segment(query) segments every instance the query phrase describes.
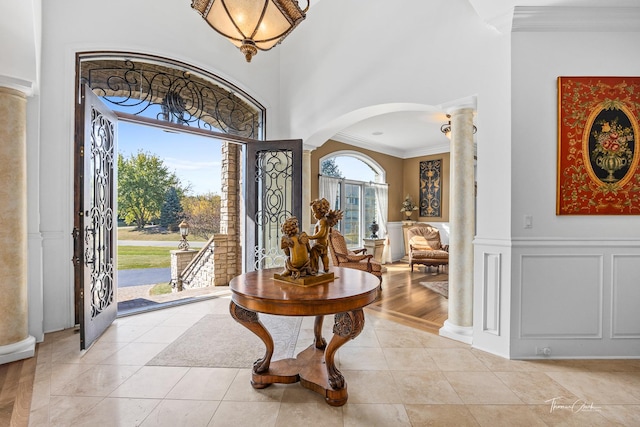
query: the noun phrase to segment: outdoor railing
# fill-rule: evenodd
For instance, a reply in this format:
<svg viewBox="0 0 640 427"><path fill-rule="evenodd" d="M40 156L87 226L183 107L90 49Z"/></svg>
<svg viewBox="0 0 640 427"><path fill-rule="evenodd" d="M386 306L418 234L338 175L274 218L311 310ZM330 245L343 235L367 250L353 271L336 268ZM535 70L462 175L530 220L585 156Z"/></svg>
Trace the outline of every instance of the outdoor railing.
<svg viewBox="0 0 640 427"><path fill-rule="evenodd" d="M182 271L178 273L178 288L183 290L183 284L186 283L188 284L192 282L195 276L197 275L199 271L196 267L202 267L201 262L206 255L211 255L214 251L216 247L211 247L214 242L215 235L212 235L206 243Z"/></svg>

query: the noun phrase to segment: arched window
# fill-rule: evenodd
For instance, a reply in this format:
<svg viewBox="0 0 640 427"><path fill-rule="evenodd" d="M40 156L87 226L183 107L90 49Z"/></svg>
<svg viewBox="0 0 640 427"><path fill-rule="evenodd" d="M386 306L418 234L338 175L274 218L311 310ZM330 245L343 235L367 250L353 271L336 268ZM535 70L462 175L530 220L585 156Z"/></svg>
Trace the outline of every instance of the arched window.
<svg viewBox="0 0 640 427"><path fill-rule="evenodd" d="M236 86L220 77L206 71L171 59L154 57L146 54L108 52L78 53L78 61L80 84L87 84L107 105L111 110L171 124L260 140L264 139L265 109L256 100Z"/></svg>
<svg viewBox="0 0 640 427"><path fill-rule="evenodd" d="M336 226L344 236L349 247L362 247L363 239L371 237L370 227L374 221L381 227L377 236L383 238L386 234L386 225L388 213L388 202L386 178L385 170L374 160L365 154L354 151L339 151L326 156L320 159L320 177L319 196L329 200L333 209L339 209L343 211L343 220Z"/></svg>

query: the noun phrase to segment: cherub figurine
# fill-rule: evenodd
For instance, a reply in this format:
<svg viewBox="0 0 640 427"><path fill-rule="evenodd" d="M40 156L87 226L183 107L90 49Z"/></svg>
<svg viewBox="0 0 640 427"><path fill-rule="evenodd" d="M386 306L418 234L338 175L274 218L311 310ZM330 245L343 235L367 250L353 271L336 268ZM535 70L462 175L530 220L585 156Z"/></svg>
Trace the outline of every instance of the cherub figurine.
<svg viewBox="0 0 640 427"><path fill-rule="evenodd" d="M287 256L285 263L285 270L280 274L283 276L290 276L294 279L305 276L315 274L309 258L310 246L308 235L304 232L299 233L298 219L294 217L290 217L283 223L281 227L283 234L281 241L281 248Z"/></svg>
<svg viewBox="0 0 640 427"><path fill-rule="evenodd" d="M315 242L310 251L311 268L316 271L320 271L320 260L322 263L324 272L329 272L328 245L328 237L331 227L335 226L342 217L343 213L339 210L331 210L329 202L325 198L313 200L310 205L315 218L318 220L315 226L314 234L307 237Z"/></svg>

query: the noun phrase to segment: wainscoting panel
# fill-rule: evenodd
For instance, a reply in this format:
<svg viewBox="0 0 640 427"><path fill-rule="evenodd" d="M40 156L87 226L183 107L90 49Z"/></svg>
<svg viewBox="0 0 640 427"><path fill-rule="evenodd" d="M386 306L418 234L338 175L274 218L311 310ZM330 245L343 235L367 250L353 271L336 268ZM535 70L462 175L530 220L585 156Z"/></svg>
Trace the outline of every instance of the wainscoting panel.
<svg viewBox="0 0 640 427"><path fill-rule="evenodd" d="M576 254L570 255L553 254L549 255L521 255L521 284L519 305L520 309L520 338L590 338L597 339L602 337L603 278L603 259L602 255L584 254Z"/></svg>
<svg viewBox="0 0 640 427"><path fill-rule="evenodd" d="M43 319L45 333L69 328L74 326L74 289L71 258L72 254L71 245L72 238L70 232L42 232L43 263L42 270L48 272L43 278L43 299L46 303Z"/></svg>
<svg viewBox="0 0 640 427"><path fill-rule="evenodd" d="M640 241L632 238L624 239L532 239L523 238L512 241L512 271L510 286L503 282L503 290L509 286L512 292L510 325L506 325L504 315L502 329L511 328L510 357L516 359L611 358L639 358L640 340L640 280Z"/></svg>
<svg viewBox="0 0 640 427"><path fill-rule="evenodd" d="M484 279L482 284L483 288L483 302L482 306L483 312L483 323L482 327L484 332L491 333L495 335L500 335L500 313L501 277L500 273L501 267L501 255L493 253L484 253L484 264L483 268L484 274Z"/></svg>
<svg viewBox="0 0 640 427"><path fill-rule="evenodd" d="M613 272L612 276L612 307L611 311L612 315L611 324L612 326L611 337L617 339L640 338L640 323L638 320L638 316L640 301L640 255L612 255Z"/></svg>
<svg viewBox="0 0 640 427"><path fill-rule="evenodd" d="M511 267L511 247L509 239L485 239L477 237L474 240L474 270L473 347L480 350L505 358L510 358L510 341L512 337L511 327L512 321L511 315L512 303L510 280L512 276Z"/></svg>

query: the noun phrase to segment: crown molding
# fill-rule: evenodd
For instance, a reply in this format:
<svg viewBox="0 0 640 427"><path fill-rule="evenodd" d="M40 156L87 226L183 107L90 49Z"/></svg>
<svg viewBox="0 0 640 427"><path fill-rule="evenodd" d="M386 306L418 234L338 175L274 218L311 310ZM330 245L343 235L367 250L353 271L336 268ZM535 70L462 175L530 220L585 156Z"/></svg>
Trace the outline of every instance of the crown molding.
<svg viewBox="0 0 640 427"><path fill-rule="evenodd" d="M353 146L403 159L425 156L450 152L450 146L449 142L442 144L432 145L422 148L409 150L395 149L388 146L375 144L370 141L340 132L330 139L335 141L345 143Z"/></svg>
<svg viewBox="0 0 640 427"><path fill-rule="evenodd" d="M640 7L515 7L511 32L640 32Z"/></svg>
<svg viewBox="0 0 640 427"><path fill-rule="evenodd" d="M434 145L427 147L413 150L409 150L405 151L403 159L405 159L426 156L445 153L450 153L450 143L445 143L443 144Z"/></svg>
<svg viewBox="0 0 640 427"><path fill-rule="evenodd" d="M486 23L493 28L498 32L502 34L507 34L511 32L513 19L513 8L512 8L504 12L491 18L485 20Z"/></svg>
<svg viewBox="0 0 640 427"><path fill-rule="evenodd" d="M390 155L395 157L404 158L404 151L386 146L375 144L368 140L350 135L343 132L339 132L330 139L354 146L365 149L378 152L384 154Z"/></svg>

